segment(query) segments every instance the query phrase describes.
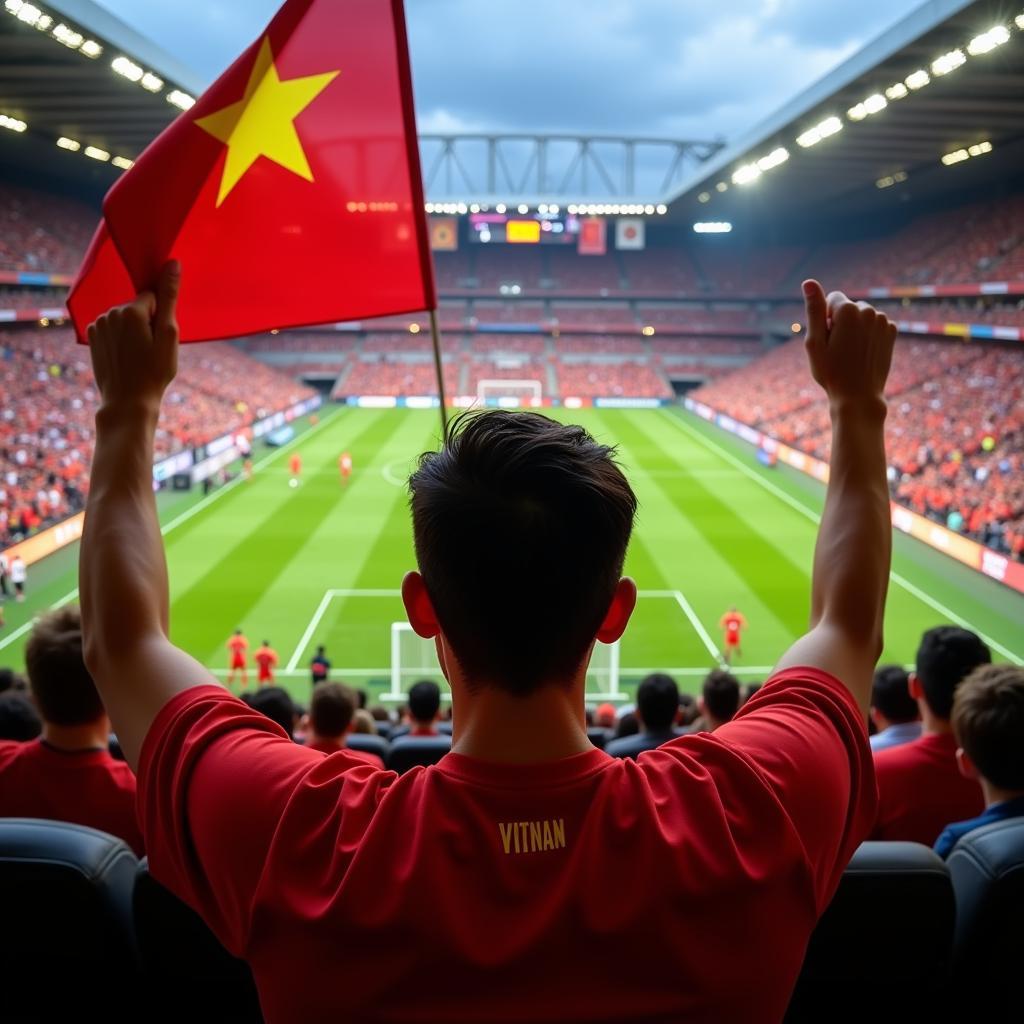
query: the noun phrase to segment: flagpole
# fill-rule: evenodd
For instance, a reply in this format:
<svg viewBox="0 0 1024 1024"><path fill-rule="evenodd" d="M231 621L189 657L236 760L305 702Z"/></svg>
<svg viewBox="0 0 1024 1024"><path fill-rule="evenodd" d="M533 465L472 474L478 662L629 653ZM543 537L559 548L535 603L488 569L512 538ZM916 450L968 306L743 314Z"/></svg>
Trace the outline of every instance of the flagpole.
<svg viewBox="0 0 1024 1024"><path fill-rule="evenodd" d="M429 311L432 342L440 405L440 412L443 437L446 436L448 423L447 418L446 400L443 376L443 369L440 338L440 332L436 308Z"/></svg>

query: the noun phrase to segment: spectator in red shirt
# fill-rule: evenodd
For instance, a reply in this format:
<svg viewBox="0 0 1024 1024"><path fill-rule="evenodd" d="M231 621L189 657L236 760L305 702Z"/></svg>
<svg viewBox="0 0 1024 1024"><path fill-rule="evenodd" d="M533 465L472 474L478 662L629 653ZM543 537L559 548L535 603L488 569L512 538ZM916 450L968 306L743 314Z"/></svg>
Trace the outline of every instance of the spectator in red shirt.
<svg viewBox="0 0 1024 1024"><path fill-rule="evenodd" d="M369 763L380 769L384 768L383 760L378 755L347 749L346 738L352 727L356 701L354 693L339 683L325 682L315 687L310 705L309 722L310 730L306 745L309 749L330 754L346 749L349 756Z"/></svg>
<svg viewBox="0 0 1024 1024"><path fill-rule="evenodd" d="M163 271L156 291L101 317L89 332L101 398L92 485L80 558L88 654L130 763L139 766L141 812L154 876L198 909L227 948L251 963L267 1021L350 1019L778 1021L783 1015L813 927L874 818L875 786L865 723L874 663L880 651L891 538L883 438L884 386L896 331L885 317L807 281L808 351L812 374L833 400L833 468L816 551L810 631L782 656L771 679L735 718L712 734L681 737L635 759L612 759L586 738L584 703L587 666L594 641L614 642L624 630L636 600L636 584L620 575L636 509L636 499L611 450L581 430L532 413L489 412L463 417L447 432L441 452L425 454L410 482L418 572L407 573L402 588L407 614L418 635L434 638L455 707L452 751L437 764L398 775L289 743L283 731L245 706L167 638L167 580L148 463L161 396L175 372L177 265Z"/></svg>
<svg viewBox="0 0 1024 1024"><path fill-rule="evenodd" d="M44 726L40 738L26 742L0 741L0 817L26 817L54 819L93 827L124 839L141 856L145 850L135 811L136 780L128 765L113 758L108 750L110 723L97 690L83 660L81 622L78 607L65 606L41 617L34 625L24 651L31 692Z"/></svg>
<svg viewBox="0 0 1024 1024"><path fill-rule="evenodd" d="M956 689L972 670L991 661L990 651L975 633L955 626L938 626L924 633L916 655L916 669L909 677L910 694L918 703L922 721L922 734L918 739L875 753L875 764L879 793L878 815L872 839L916 841L931 846L948 823L971 818L983 812L984 804L982 790L976 779L966 777L958 770L956 756L957 745L950 719Z"/></svg>

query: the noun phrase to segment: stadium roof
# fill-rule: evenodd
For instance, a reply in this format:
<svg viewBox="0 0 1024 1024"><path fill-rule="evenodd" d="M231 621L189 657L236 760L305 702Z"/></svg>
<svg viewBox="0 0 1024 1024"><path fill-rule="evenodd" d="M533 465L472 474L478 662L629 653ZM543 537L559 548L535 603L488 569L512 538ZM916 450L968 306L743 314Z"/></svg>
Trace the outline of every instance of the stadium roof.
<svg viewBox="0 0 1024 1024"><path fill-rule="evenodd" d="M91 0L0 0L0 114L9 118L0 155L5 164L107 189L121 169L113 164L114 158L133 159L204 86L199 77ZM57 139L68 140L63 150L57 148Z"/></svg>
<svg viewBox="0 0 1024 1024"><path fill-rule="evenodd" d="M745 135L696 168L670 198L670 219L681 221L726 221L738 226L770 220L780 223L831 214L848 217L885 210L886 202L935 201L944 194L1019 176L1024 163L1024 5L986 0L929 0Z"/></svg>

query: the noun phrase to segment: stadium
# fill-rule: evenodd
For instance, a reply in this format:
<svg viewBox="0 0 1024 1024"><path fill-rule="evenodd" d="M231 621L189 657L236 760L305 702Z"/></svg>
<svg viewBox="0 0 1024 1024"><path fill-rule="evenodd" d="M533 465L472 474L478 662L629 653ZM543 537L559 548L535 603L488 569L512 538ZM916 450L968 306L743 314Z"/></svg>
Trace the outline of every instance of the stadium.
<svg viewBox="0 0 1024 1024"><path fill-rule="evenodd" d="M612 447L639 504L623 572L637 584L629 626L605 644L599 636L582 682L587 735L596 748L644 736L643 685L671 676L675 697L668 729L713 732L709 682L726 673L744 701L759 688L818 615L826 489L843 483L833 445L834 404L808 373L805 341L815 331L800 293L805 278L869 304L899 329L885 388L887 520L893 543L878 664L922 676L921 637L934 627L956 627L1010 675L1024 665L1024 11L987 0L931 0L888 29L735 140L536 133L420 133L413 190L437 288L437 309L320 323L314 310L288 321L314 325L225 333L210 343L183 345L154 430L152 486L168 568L170 641L234 694L258 707L264 681L290 700L299 739L320 678L344 684L357 694L341 745L376 757L402 775L439 763L453 746L451 674L439 662L440 641L409 622L403 576L416 566L409 482L422 454L442 445L441 418L470 410L539 411ZM6 1L0 14L0 666L19 691L40 618L86 601L87 508L100 399L88 348L77 344L68 295L102 215L104 195L144 166L139 154L199 101L209 82L91 0ZM557 1020L881 1020L1021 1010L1007 979L1024 899L1024 780L986 803L1019 807L963 838L946 861L929 850L938 834L866 830L817 894L823 913L777 1007L768 1000L761 1016L699 1002L559 1013ZM0 890L16 914L31 915L42 899L51 921L67 909L76 947L56 957L67 978L119 978L141 1000L157 995L170 1019L204 992L202 1019L283 1019L280 993L268 997L257 955L176 876L137 865L135 854L150 852L156 811L145 821L146 851L84 828L59 840L36 835L27 820L61 815L13 811L0 799ZM442 996L417 1017L388 1003L387 986L413 967L373 968L376 1015L351 1019L526 1019L463 1008ZM493 575L497 589L522 586L510 551L478 551L477 577ZM7 961L31 972L46 932L3 942ZM414 684L435 683L441 698L426 727L409 707ZM565 833L522 832L523 854L566 846ZM383 202L347 199L347 215L388 214ZM391 962L385 926L372 925L375 963ZM558 568L536 565L535 593L558 585ZM505 854L520 853L520 833L501 826ZM7 1020L48 1019L18 1005ZM273 649L258 681L253 654Z"/></svg>

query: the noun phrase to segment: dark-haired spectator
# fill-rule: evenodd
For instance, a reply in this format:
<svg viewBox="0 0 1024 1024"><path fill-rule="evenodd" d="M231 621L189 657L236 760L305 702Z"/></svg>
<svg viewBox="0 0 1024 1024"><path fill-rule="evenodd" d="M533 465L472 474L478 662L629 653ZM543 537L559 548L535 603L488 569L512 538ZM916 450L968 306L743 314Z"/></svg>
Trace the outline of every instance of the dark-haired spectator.
<svg viewBox="0 0 1024 1024"><path fill-rule="evenodd" d="M440 686L430 680L421 680L411 685L407 700L407 724L393 731L391 738L396 740L402 736L436 736L440 734L437 725L440 716L441 696Z"/></svg>
<svg viewBox="0 0 1024 1024"><path fill-rule="evenodd" d="M974 670L956 691L952 713L952 726L959 748L956 754L960 770L965 776L978 781L984 794L985 811L976 817L948 825L935 843L935 851L947 858L959 839L978 828L1007 818L1024 816L1024 668L1008 665L985 665Z"/></svg>
<svg viewBox="0 0 1024 1024"><path fill-rule="evenodd" d="M636 736L640 731L640 723L635 709L622 712L621 708L617 718L614 738L619 739Z"/></svg>
<svg viewBox="0 0 1024 1024"><path fill-rule="evenodd" d="M635 757L641 752L655 748L677 736L674 727L679 712L679 689L674 679L663 673L654 673L644 678L638 686L636 714L640 727L637 735L609 741L604 748L608 754L615 757Z"/></svg>
<svg viewBox="0 0 1024 1024"><path fill-rule="evenodd" d="M0 668L0 694L9 690L22 692L26 692L28 688L26 680L12 669L5 667Z"/></svg>
<svg viewBox="0 0 1024 1024"><path fill-rule="evenodd" d="M984 808L982 789L976 780L964 777L958 770L956 755L957 745L950 720L956 689L976 667L992 662L989 649L974 632L946 624L924 632L917 652L915 670L909 677L910 692L920 708L923 734L916 740L878 752L874 759L879 795L878 813L872 839L915 841L931 846L948 823L978 816Z"/></svg>
<svg viewBox="0 0 1024 1024"><path fill-rule="evenodd" d="M755 695L761 688L763 684L758 682L751 682L742 685L741 690L741 700L740 705L741 707Z"/></svg>
<svg viewBox="0 0 1024 1024"><path fill-rule="evenodd" d="M679 701L680 709L678 722L680 726L685 730L694 724L699 718L699 710L697 699L693 694L685 692L680 692Z"/></svg>
<svg viewBox="0 0 1024 1024"><path fill-rule="evenodd" d="M315 687L310 706L307 748L331 755L344 749L351 756L383 769L384 765L382 758L375 754L347 749L346 737L352 727L357 701L355 692L342 684L334 682L324 682Z"/></svg>
<svg viewBox="0 0 1024 1024"><path fill-rule="evenodd" d="M877 731L869 740L872 751L876 752L916 740L921 734L920 713L917 702L910 693L908 672L898 665L884 665L875 670L869 713Z"/></svg>
<svg viewBox="0 0 1024 1024"><path fill-rule="evenodd" d="M113 758L108 749L110 725L104 706L83 660L81 621L78 607L68 605L41 616L33 626L25 648L25 659L33 701L43 724L40 737L27 742L0 741L0 817L29 817L61 820L99 829L124 839L141 856L145 849L135 810L136 779L128 765Z"/></svg>
<svg viewBox="0 0 1024 1024"><path fill-rule="evenodd" d="M740 707L741 688L738 679L725 669L714 669L706 676L698 702L702 723L702 730L712 732L733 719Z"/></svg>
<svg viewBox="0 0 1024 1024"><path fill-rule="evenodd" d="M42 722L31 701L25 693L12 689L0 691L0 740L24 742L37 738L42 733Z"/></svg>
<svg viewBox="0 0 1024 1024"><path fill-rule="evenodd" d="M285 731L289 738L294 739L294 735L301 719L291 696L284 688L275 686L265 686L252 693L243 693L240 698L250 707L276 723Z"/></svg>

